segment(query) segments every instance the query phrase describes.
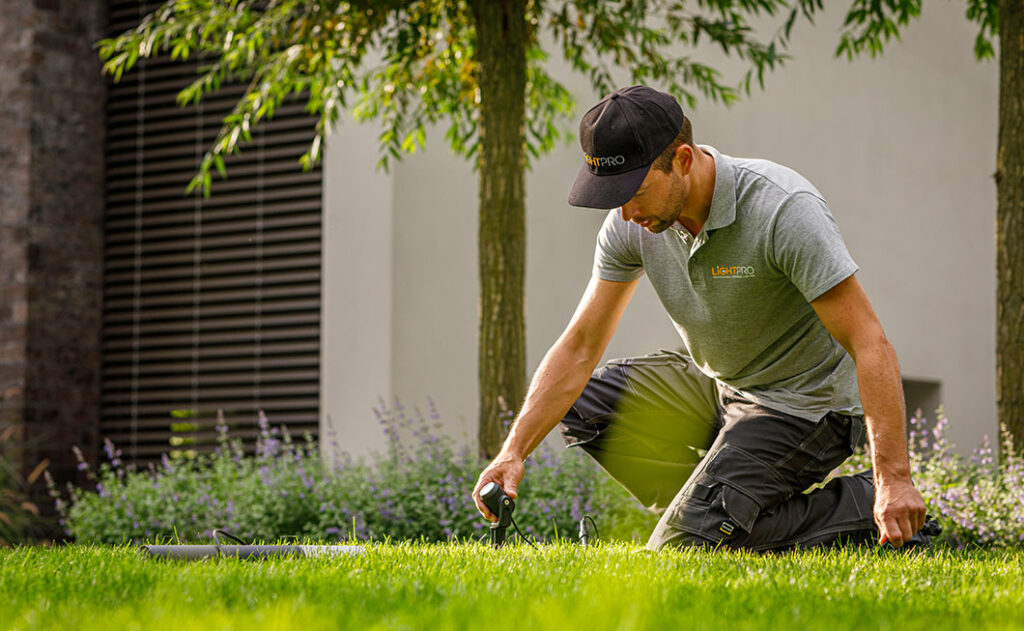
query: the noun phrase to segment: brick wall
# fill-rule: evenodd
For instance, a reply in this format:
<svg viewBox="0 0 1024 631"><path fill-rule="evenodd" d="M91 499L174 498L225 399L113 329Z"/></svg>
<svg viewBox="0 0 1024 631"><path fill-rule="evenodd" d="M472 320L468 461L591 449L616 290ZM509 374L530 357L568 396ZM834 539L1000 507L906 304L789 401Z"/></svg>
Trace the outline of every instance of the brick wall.
<svg viewBox="0 0 1024 631"><path fill-rule="evenodd" d="M105 2L101 0L0 0L0 275L0 426L20 425L26 438L21 466L30 467L43 458L50 458L53 477L68 480L77 478L71 445L78 445L95 461L99 405L104 187L103 154L105 85L93 45L103 34L106 22Z"/></svg>

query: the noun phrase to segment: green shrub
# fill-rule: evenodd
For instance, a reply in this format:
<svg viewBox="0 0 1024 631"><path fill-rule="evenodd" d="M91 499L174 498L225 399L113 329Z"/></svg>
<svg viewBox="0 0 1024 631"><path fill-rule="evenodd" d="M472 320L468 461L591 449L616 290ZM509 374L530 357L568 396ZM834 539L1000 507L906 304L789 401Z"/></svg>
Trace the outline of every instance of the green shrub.
<svg viewBox="0 0 1024 631"><path fill-rule="evenodd" d="M308 437L295 442L284 427L271 427L263 413L258 416L260 431L253 456L243 454L240 441L230 438L224 426L216 453L192 458L165 458L160 466L139 471L123 465L120 452L109 441L105 445L107 460L91 475L95 486L87 490L70 488L70 502L56 501L68 534L82 542L115 542L177 538L185 541L208 540L214 528L224 528L249 539L276 540L292 535L317 540L422 540L481 539L487 535L487 524L478 514L469 495L485 462L438 431L437 416L431 405L426 415L395 404L376 411L387 440L387 451L370 460L356 460L338 452L333 440L328 440L333 462L326 466L318 444ZM1024 541L1024 461L1006 444L1000 465L989 446L982 446L969 458L954 455L944 435L949 422L942 416L932 429L918 413L911 421L911 464L915 482L945 530L940 540L953 546L1020 546ZM514 517L523 534L540 540L575 539L581 517L595 516L601 538L645 541L657 521L580 450L555 448L544 442L528 460ZM870 456L860 451L835 473L852 473L870 467Z"/></svg>
<svg viewBox="0 0 1024 631"><path fill-rule="evenodd" d="M319 540L384 539L442 541L486 536L487 524L476 511L470 493L485 462L438 431L435 411L408 413L397 401L394 406L377 410L378 420L387 437L387 451L370 462L335 453L331 466L322 460L319 445L308 437L296 443L284 428L271 426L263 413L258 416L260 431L253 456L243 454L241 444L222 427L216 453L190 458L165 458L160 466L144 470L125 467L115 446L105 442L106 460L91 476L96 487L86 490L69 487L70 502L56 500L68 534L81 542L115 542L177 538L185 541L206 540L217 527L254 539L271 540L293 535ZM638 504L582 453L542 445L529 460L514 517L523 534L544 540L576 536L577 523L586 513L596 517L602 536L639 537L649 521Z"/></svg>

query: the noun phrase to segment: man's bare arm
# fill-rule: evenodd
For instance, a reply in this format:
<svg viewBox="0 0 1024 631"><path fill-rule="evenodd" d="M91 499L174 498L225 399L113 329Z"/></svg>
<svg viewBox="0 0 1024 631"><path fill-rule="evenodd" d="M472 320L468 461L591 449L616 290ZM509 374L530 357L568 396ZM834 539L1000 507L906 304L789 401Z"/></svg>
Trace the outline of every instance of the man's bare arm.
<svg viewBox="0 0 1024 631"><path fill-rule="evenodd" d="M925 519L925 504L911 481L905 430L905 407L897 358L859 281L852 275L811 303L823 323L833 336L850 354L856 365L859 386L873 457L875 484L874 516L881 533L880 543L889 541L898 548L921 528Z"/></svg>
<svg viewBox="0 0 1024 631"><path fill-rule="evenodd" d="M534 375L524 403L499 454L480 475L473 493L477 508L487 519L496 519L480 500L480 489L489 482L498 482L511 497L516 497L517 487L523 476L523 461L561 420L582 392L609 342L639 282L614 282L592 278L570 323L546 354Z"/></svg>

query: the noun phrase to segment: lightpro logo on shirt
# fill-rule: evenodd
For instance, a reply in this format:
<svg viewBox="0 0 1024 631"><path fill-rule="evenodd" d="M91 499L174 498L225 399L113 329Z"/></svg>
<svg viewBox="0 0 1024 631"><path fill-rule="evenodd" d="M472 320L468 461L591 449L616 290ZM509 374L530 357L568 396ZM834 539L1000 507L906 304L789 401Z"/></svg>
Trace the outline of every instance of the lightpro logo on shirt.
<svg viewBox="0 0 1024 631"><path fill-rule="evenodd" d="M713 278L754 278L756 274L754 266L737 266L717 265L712 267L711 272Z"/></svg>

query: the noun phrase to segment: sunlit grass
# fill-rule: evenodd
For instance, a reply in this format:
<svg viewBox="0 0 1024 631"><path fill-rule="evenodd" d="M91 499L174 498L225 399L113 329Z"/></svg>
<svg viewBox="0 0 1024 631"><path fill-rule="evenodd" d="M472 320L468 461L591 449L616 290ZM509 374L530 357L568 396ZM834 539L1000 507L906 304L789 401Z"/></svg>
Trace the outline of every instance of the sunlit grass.
<svg viewBox="0 0 1024 631"><path fill-rule="evenodd" d="M648 552L633 544L613 544L584 548L571 544L493 549L477 544L371 544L357 557L243 561L223 559L189 563L151 560L131 547L74 546L59 548L25 548L0 551L0 624L3 628L148 629L299 629L306 631L334 628L524 629L529 628L620 629L869 629L1024 628L1024 551L930 551L920 554L898 554L871 548L761 555L699 551Z"/></svg>

